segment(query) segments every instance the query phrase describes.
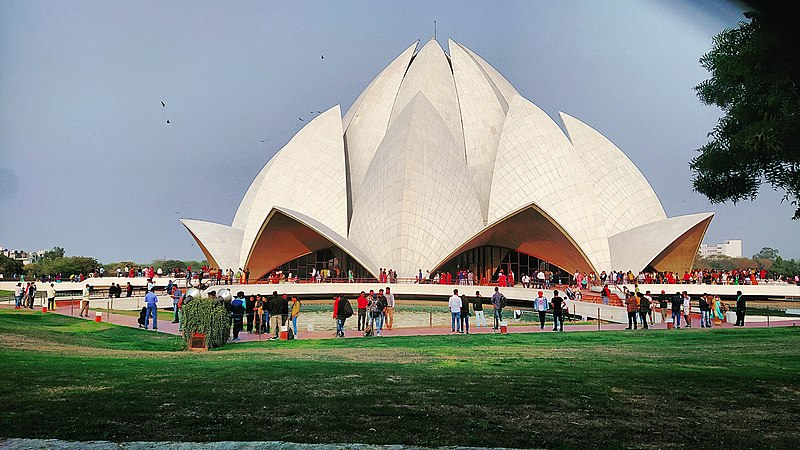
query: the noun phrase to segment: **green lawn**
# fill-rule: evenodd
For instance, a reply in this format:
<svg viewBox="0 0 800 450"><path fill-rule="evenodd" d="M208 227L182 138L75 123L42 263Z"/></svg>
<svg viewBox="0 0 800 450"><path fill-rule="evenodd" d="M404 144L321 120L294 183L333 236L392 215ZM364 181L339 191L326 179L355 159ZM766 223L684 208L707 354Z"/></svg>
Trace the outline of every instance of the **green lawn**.
<svg viewBox="0 0 800 450"><path fill-rule="evenodd" d="M53 315L0 309L0 371L7 382L0 384L0 436L73 439L213 441L222 440L282 440L300 442L400 443L431 446L454 445L567 448L649 447L718 448L793 448L800 438L795 426L800 418L800 330L793 328L628 332L599 332L419 337L243 343L202 354L183 352L178 338Z"/></svg>

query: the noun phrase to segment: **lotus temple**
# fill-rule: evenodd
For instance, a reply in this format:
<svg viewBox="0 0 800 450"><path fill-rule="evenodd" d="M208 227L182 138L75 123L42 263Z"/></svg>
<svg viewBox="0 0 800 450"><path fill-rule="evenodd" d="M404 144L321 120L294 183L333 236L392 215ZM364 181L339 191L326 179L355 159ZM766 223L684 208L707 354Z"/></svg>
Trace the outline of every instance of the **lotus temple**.
<svg viewBox="0 0 800 450"><path fill-rule="evenodd" d="M344 115L337 104L308 123L266 163L247 190L230 225L190 219L181 219L212 265L224 269L250 268L252 281L279 269L305 275L315 267L351 271L359 278L377 278L380 268L393 268L400 277L415 277L419 272L466 269L492 280L501 269L519 274L542 268L570 273L650 269L681 272L690 268L714 213L701 213L668 218L653 188L629 158L605 136L577 118L561 112L558 123L520 93L497 70L465 46L450 40L447 54L435 39L421 46L417 42L407 48L374 78Z"/></svg>

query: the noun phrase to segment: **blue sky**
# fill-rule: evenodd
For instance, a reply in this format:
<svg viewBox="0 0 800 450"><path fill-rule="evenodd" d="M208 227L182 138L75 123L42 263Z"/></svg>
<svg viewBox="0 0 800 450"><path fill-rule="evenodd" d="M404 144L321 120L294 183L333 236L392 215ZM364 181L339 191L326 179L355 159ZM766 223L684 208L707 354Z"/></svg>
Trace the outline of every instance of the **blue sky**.
<svg viewBox="0 0 800 450"><path fill-rule="evenodd" d="M710 48L712 36L742 19L738 5L724 2L642 1L477 2L473 1L229 1L10 1L0 4L0 246L29 249L65 247L68 254L94 256L104 262L128 259L144 262L157 258L199 258L203 255L177 219L184 216L229 224L248 185L268 159L311 117L310 112L341 104L344 112L378 72L413 41L430 39L436 19L439 41L446 50L448 37L465 44L498 69L521 93L556 119L559 110L581 119L613 140L643 170L670 216L710 210L717 212L705 241L743 238L746 256L766 245L779 249L784 257L800 257L797 223L789 220L793 208L779 204L780 194L765 188L757 201L734 205L712 205L692 191L688 163L717 121L721 111L700 104L692 88L708 76L697 61Z"/></svg>

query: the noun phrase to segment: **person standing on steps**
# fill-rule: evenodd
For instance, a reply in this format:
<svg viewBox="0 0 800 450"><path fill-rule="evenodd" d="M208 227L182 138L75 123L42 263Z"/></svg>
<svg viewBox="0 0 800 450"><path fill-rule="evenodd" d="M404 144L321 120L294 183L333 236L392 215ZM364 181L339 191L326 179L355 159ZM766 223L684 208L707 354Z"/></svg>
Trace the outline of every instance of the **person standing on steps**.
<svg viewBox="0 0 800 450"><path fill-rule="evenodd" d="M152 316L153 324L153 330L158 330L157 319L157 304L158 300L155 291L155 286L148 291L145 297L146 308L147 308L145 320L144 329L147 330L149 326L149 321Z"/></svg>

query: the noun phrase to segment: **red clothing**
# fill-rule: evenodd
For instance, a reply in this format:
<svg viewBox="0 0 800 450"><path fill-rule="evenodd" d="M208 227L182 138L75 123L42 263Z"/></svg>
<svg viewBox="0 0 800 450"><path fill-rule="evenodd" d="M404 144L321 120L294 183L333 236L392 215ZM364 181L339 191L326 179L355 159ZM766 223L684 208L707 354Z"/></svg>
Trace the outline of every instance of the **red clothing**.
<svg viewBox="0 0 800 450"><path fill-rule="evenodd" d="M364 295L360 295L357 300L357 308L360 309L365 309L369 303Z"/></svg>
<svg viewBox="0 0 800 450"><path fill-rule="evenodd" d="M498 285L501 287L506 287L506 275L502 274L498 276Z"/></svg>
<svg viewBox="0 0 800 450"><path fill-rule="evenodd" d="M339 302L339 298L334 298L333 307L333 318L335 319L337 318L337 314Z"/></svg>

